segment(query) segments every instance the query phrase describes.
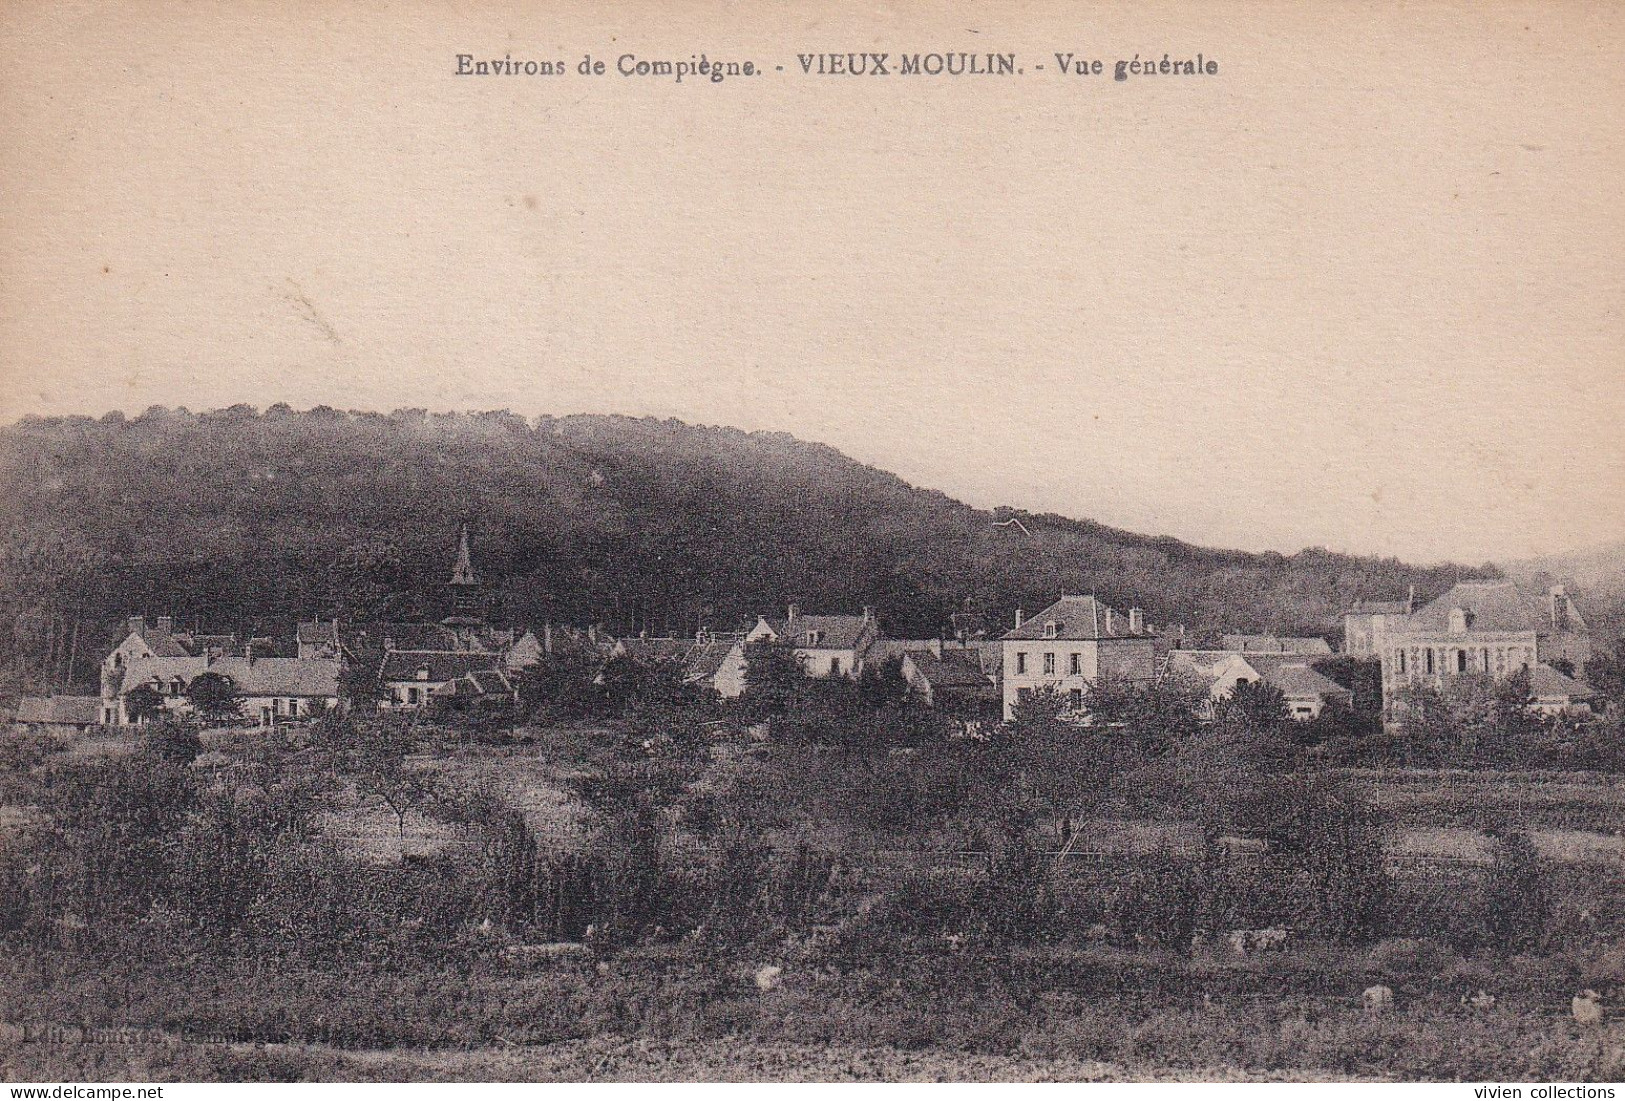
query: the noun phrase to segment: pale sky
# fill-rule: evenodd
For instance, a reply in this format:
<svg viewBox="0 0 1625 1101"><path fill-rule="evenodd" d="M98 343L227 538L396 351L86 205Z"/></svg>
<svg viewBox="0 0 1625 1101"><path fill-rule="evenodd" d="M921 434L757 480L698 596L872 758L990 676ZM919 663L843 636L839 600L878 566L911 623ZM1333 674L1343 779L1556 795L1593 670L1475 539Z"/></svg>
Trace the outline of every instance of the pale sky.
<svg viewBox="0 0 1625 1101"><path fill-rule="evenodd" d="M0 417L233 404L647 414L795 433L977 505L1011 504L1214 545L1289 552L1307 546L1471 563L1571 550L1625 537L1625 77L1625 6L1609 3L1000 4L396 3L11 3L0 9ZM795 53L821 51L1015 51L1019 78L805 78ZM768 69L719 84L614 76L618 54L683 59L700 51ZM606 77L455 78L459 53L576 62L587 52L610 63ZM1219 76L1110 79L1115 59L1201 53L1220 62ZM1104 77L1060 77L1055 51L1105 59Z"/></svg>

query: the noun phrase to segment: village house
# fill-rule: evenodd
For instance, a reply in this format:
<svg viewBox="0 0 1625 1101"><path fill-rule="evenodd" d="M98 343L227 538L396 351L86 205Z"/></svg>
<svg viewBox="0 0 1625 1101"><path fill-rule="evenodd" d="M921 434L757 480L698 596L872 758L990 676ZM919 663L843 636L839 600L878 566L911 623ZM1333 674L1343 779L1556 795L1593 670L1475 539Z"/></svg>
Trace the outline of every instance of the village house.
<svg viewBox="0 0 1625 1101"><path fill-rule="evenodd" d="M669 637L650 638L643 636L615 641L609 652L609 658L624 657L642 664L671 663L678 668L684 683L709 690L724 698L736 698L744 692L746 684L745 634L741 632L713 632L702 628L693 639Z"/></svg>
<svg viewBox="0 0 1625 1101"><path fill-rule="evenodd" d="M508 671L515 672L533 668L541 664L546 654L551 652L551 628L547 627L543 629L548 641L545 642L532 631L527 629L503 654L503 665Z"/></svg>
<svg viewBox="0 0 1625 1101"><path fill-rule="evenodd" d="M761 617L746 635L745 642L770 641L789 647L795 653L807 675L814 677L856 677L861 675L869 652L881 635L873 608L865 608L862 616L846 615L805 615L792 603L783 619Z"/></svg>
<svg viewBox="0 0 1625 1101"><path fill-rule="evenodd" d="M1384 709L1393 709L1406 686L1423 685L1443 690L1454 676L1476 675L1500 678L1526 669L1546 694L1542 707L1547 710L1578 710L1587 707L1591 693L1588 687L1550 665L1557 661L1578 669L1590 655L1589 628L1561 585L1539 596L1510 581L1464 581L1389 628L1381 655Z"/></svg>
<svg viewBox="0 0 1625 1101"><path fill-rule="evenodd" d="M233 679L246 718L260 724L305 716L337 704L337 661L259 656L270 648L269 640L253 639L240 645L234 635L176 631L172 616L161 616L150 626L143 615L128 618L124 635L102 660L98 718L103 725L128 725L133 719L125 702L131 690L150 687L162 697L164 710L185 714L191 707L185 696L193 678L208 670Z"/></svg>
<svg viewBox="0 0 1625 1101"><path fill-rule="evenodd" d="M1595 691L1583 681L1567 675L1547 664L1539 663L1530 670L1530 710L1547 716L1588 714L1593 711L1592 702L1596 695Z"/></svg>
<svg viewBox="0 0 1625 1101"><path fill-rule="evenodd" d="M250 646L243 656L218 656L211 651L198 656L144 656L128 661L115 679L104 679L101 720L108 725L127 725L137 720L128 706L130 694L138 688L152 689L159 696L161 709L180 716L193 712L188 692L194 679L207 672L226 678L232 685L244 720L263 727L283 721L309 718L339 705L338 680L342 664L333 659L258 657Z"/></svg>
<svg viewBox="0 0 1625 1101"><path fill-rule="evenodd" d="M745 637L743 632L717 633L702 631L693 648L685 658L685 682L709 689L724 699L738 698L746 688L747 665L744 651Z"/></svg>
<svg viewBox="0 0 1625 1101"><path fill-rule="evenodd" d="M151 626L141 614L127 618L123 637L108 653L101 664L104 674L121 669L131 661L139 658L203 656L210 654L221 656L238 648L236 636L231 634L203 634L176 630L172 616L159 616Z"/></svg>
<svg viewBox="0 0 1625 1101"><path fill-rule="evenodd" d="M1329 707L1352 707L1353 693L1312 668L1313 656L1288 653L1266 653L1228 650L1178 650L1169 654L1169 675L1201 686L1207 695L1201 711L1204 717L1212 718L1221 702L1228 698L1238 684L1263 682L1281 691L1289 714L1294 720L1307 721L1318 717Z"/></svg>
<svg viewBox="0 0 1625 1101"><path fill-rule="evenodd" d="M517 699L517 691L503 664L501 655L460 650L434 651L390 649L384 654L379 673L382 695L379 705L381 710L406 711L425 707L440 697L490 695L494 699Z"/></svg>
<svg viewBox="0 0 1625 1101"><path fill-rule="evenodd" d="M943 708L959 714L998 712L1000 699L995 678L984 668L982 654L978 648L944 645L940 641L925 649L911 648L901 655L901 672L912 693L927 706Z"/></svg>
<svg viewBox="0 0 1625 1101"><path fill-rule="evenodd" d="M1086 711L1088 694L1103 677L1131 683L1148 683L1155 678L1155 658L1152 638L1146 629L1142 611L1133 608L1126 617L1091 596L1062 595L1061 599L1027 620L1018 610L1016 626L1002 637L1002 690L1004 718L1012 718L1018 702L1039 688L1051 688L1060 693L1068 708L1077 715Z"/></svg>

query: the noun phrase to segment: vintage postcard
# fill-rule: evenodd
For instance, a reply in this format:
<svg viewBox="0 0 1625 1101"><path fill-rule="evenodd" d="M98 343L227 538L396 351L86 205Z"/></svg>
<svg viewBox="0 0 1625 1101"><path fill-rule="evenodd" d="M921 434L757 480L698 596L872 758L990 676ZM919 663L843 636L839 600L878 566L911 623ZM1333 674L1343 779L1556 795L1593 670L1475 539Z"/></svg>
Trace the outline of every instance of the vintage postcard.
<svg viewBox="0 0 1625 1101"><path fill-rule="evenodd" d="M0 4L0 1077L78 1098L209 1082L1143 1082L1474 1083L1478 1098L1612 1099L1625 1059L1625 11L1603 0L1235 0L725 3L720 0L7 0Z"/></svg>

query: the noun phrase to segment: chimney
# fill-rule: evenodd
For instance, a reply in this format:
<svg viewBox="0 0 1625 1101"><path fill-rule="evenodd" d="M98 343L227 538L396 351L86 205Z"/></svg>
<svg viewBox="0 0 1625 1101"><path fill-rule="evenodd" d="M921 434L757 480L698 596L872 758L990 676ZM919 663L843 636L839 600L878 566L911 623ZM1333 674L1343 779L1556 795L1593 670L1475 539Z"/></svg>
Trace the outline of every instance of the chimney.
<svg viewBox="0 0 1625 1101"><path fill-rule="evenodd" d="M1112 636L1117 633L1116 621L1117 613L1108 606L1105 610L1105 635Z"/></svg>
<svg viewBox="0 0 1625 1101"><path fill-rule="evenodd" d="M1406 614L1410 614L1414 610L1415 596L1415 584L1410 584L1408 592L1408 596L1406 604Z"/></svg>
<svg viewBox="0 0 1625 1101"><path fill-rule="evenodd" d="M787 620L793 620L797 618L798 614L798 606L792 602L787 608Z"/></svg>
<svg viewBox="0 0 1625 1101"><path fill-rule="evenodd" d="M863 609L863 619L868 622L873 622L875 618L875 610L874 606L866 605Z"/></svg>
<svg viewBox="0 0 1625 1101"><path fill-rule="evenodd" d="M136 615L128 618L127 624L129 633L142 634L145 629L145 617L142 615Z"/></svg>
<svg viewBox="0 0 1625 1101"><path fill-rule="evenodd" d="M1128 614L1129 618L1129 632L1134 635L1142 635L1145 631L1144 614L1142 609L1138 608L1131 608Z"/></svg>
<svg viewBox="0 0 1625 1101"><path fill-rule="evenodd" d="M931 640L930 649L934 656L941 659L943 651L943 641L940 638Z"/></svg>
<svg viewBox="0 0 1625 1101"><path fill-rule="evenodd" d="M553 654L553 634L550 621L544 624L543 647L545 653L549 654Z"/></svg>
<svg viewBox="0 0 1625 1101"><path fill-rule="evenodd" d="M1568 628L1566 587L1560 584L1551 587L1549 593L1550 618L1553 629L1564 630Z"/></svg>
<svg viewBox="0 0 1625 1101"><path fill-rule="evenodd" d="M168 615L156 617L157 631L164 633L173 633L173 617Z"/></svg>
<svg viewBox="0 0 1625 1101"><path fill-rule="evenodd" d="M1015 612L1014 621L1014 625L1016 628L1020 628L1024 621L1024 615L1022 609L1018 607Z"/></svg>

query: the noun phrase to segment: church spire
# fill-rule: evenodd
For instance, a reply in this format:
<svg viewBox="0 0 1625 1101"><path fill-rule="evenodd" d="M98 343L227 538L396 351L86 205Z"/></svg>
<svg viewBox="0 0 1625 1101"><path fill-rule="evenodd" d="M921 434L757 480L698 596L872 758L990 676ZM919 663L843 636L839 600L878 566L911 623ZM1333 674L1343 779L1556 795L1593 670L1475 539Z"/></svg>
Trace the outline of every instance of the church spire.
<svg viewBox="0 0 1625 1101"><path fill-rule="evenodd" d="M468 525L464 523L460 529L457 557L450 583L455 586L473 586L477 584L470 558Z"/></svg>

